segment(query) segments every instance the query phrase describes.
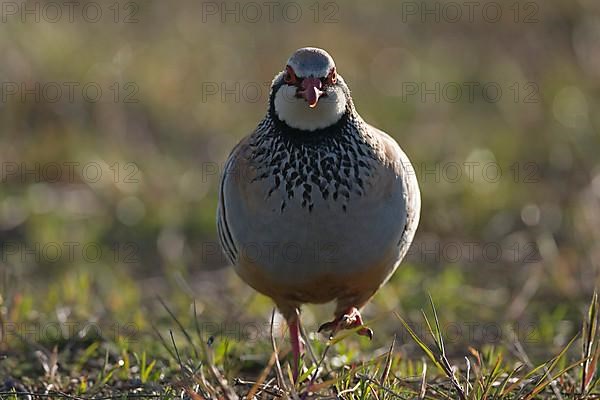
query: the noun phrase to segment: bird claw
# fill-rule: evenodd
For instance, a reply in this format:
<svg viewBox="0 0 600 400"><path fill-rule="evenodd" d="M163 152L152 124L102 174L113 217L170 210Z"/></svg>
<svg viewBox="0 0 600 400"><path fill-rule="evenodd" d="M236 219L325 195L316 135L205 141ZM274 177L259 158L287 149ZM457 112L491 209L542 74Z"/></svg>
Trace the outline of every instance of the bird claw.
<svg viewBox="0 0 600 400"><path fill-rule="evenodd" d="M367 327L364 327L357 331L357 334L362 336L366 336L371 340L372 340L374 335L373 330Z"/></svg>
<svg viewBox="0 0 600 400"><path fill-rule="evenodd" d="M324 323L319 327L318 332L329 331L330 333L330 338L332 338L338 331L346 329L352 329L361 326L361 327L357 332L357 334L368 337L371 341L373 337L373 331L369 328L364 326L359 310L355 307L352 307L343 314L332 321Z"/></svg>

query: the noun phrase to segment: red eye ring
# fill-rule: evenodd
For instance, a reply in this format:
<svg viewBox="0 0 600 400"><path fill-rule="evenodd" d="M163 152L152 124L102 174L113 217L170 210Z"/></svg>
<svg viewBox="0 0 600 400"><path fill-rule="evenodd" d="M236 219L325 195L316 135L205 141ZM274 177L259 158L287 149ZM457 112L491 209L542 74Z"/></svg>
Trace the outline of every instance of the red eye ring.
<svg viewBox="0 0 600 400"><path fill-rule="evenodd" d="M335 68L336 67L332 68L327 78L327 82L330 84L336 84L337 80L337 76Z"/></svg>
<svg viewBox="0 0 600 400"><path fill-rule="evenodd" d="M284 82L288 84L296 84L297 80L297 78L293 69L288 65L287 67L286 65L286 71L284 75Z"/></svg>

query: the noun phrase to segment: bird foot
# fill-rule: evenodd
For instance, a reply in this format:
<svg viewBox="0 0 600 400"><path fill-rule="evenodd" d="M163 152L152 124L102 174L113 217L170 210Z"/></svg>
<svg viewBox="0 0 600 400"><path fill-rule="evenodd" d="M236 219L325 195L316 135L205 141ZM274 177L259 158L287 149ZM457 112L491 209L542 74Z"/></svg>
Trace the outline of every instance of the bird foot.
<svg viewBox="0 0 600 400"><path fill-rule="evenodd" d="M324 323L319 327L318 332L326 331L330 331L330 337L333 337L338 331L346 329L352 329L361 326L361 327L357 332L357 334L368 337L371 341L373 337L373 331L369 328L364 326L360 312L356 307L352 307L332 321Z"/></svg>

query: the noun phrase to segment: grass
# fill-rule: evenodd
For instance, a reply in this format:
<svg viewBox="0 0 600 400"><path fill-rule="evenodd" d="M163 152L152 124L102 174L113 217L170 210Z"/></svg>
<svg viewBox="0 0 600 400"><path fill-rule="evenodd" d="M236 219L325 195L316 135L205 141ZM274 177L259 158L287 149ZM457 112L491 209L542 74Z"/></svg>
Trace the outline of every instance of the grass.
<svg viewBox="0 0 600 400"><path fill-rule="evenodd" d="M598 297L595 292L580 331L553 356L544 362L534 365L517 339L502 346L469 347L463 357L449 356L455 353L446 342L438 312L430 296L430 312L421 311L427 335L420 335L404 317L394 311L398 323L421 351L408 356L396 351L397 338L392 338L386 351L375 354L362 354L357 358L346 344L358 339L350 331L327 340L310 332L304 334L307 347L302 373L297 382L292 382L289 346L278 337L274 311L270 322L270 338L259 342L253 347L225 340L217 342L214 337L207 337L202 329L194 301L188 323L174 313L165 300L157 299L171 321L161 328L153 326L153 334L144 337L141 351L132 351L126 341L111 341L101 337L94 338L77 336L68 343L49 347L18 336L24 352L4 351L0 362L0 375L6 377L0 387L0 399L35 398L103 399L144 398L235 399L239 398L344 399L525 399L547 398L566 399L600 397L597 363L599 354ZM246 351L260 354L259 361L252 366L242 356ZM7 327L5 311L2 326ZM576 352L576 343L582 347ZM18 374L20 379L9 378Z"/></svg>
<svg viewBox="0 0 600 400"><path fill-rule="evenodd" d="M501 23L487 23L476 6L475 22L468 21L466 7L459 22L421 22L417 14L402 22L404 2L386 1L374 7L358 0L339 2L338 23L314 23L314 2L304 4L300 22L268 21L265 7L261 22L222 22L217 14L202 24L201 3L184 0L173 8L160 1L139 2L138 23L113 23L114 2L103 3L103 20L89 24L78 15L72 24L65 9L58 23L11 15L0 26L4 62L0 63L3 83L33 86L57 83L64 89L60 101L38 101L28 91L6 97L0 104L0 386L1 398L53 397L74 398L226 398L230 396L330 398L557 398L598 397L598 305L594 290L600 283L599 133L598 46L597 2L538 2L537 23L514 23L514 12L531 13L530 2L497 1L504 13ZM366 307L364 314L376 335L372 342L346 331L331 341L314 333L319 324L332 316L316 307L305 307L302 317L308 347L299 384L290 383L289 346L280 317L271 318L272 301L254 293L226 265L218 246L215 218L220 173L229 151L264 115L268 94L264 89L258 101L249 100L252 92L227 94L234 84L268 84L293 50L308 44L327 48L352 90L354 102L364 119L394 136L416 167L423 201L422 218L413 246L402 266ZM461 101L435 100L435 96L407 96L403 84L416 84L428 89L458 82L464 89ZM504 96L497 102L486 100L479 89L471 101L463 83L500 84ZM100 84L105 94L100 102L87 101L79 90L91 81ZM491 161L503 170L498 182L483 173ZM50 166L78 163L56 180ZM74 101L68 100L66 82L78 82ZM131 83L137 90L135 103L123 102ZM531 83L538 88L535 102L524 101ZM219 92L206 97L206 84L219 86ZM94 177L94 165L100 165L103 177L96 183ZM118 103L113 98L115 83L122 89ZM318 1L323 15L331 1ZM63 244L77 242L74 254ZM461 179L453 179L456 165L460 167ZM434 314L427 294L431 293L436 305ZM121 1L121 17L129 11ZM35 2L22 3L31 11ZM93 257L98 246L103 256Z"/></svg>

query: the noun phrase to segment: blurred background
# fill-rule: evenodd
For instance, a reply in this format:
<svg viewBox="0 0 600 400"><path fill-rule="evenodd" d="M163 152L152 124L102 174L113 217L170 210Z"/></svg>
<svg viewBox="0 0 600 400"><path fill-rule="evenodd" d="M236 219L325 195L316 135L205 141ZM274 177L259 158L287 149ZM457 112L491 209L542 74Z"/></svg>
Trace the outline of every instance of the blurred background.
<svg viewBox="0 0 600 400"><path fill-rule="evenodd" d="M85 336L91 326L104 337L136 347L153 336L151 327L172 325L156 298L162 297L183 321L189 321L194 300L202 327L219 344L228 339L242 356L253 352L250 346L268 344L267 330L272 308L270 300L253 292L235 274L219 251L215 222L218 179L228 153L241 138L250 133L265 114L270 81L297 47L322 46L333 56L363 118L392 135L413 161L421 186L423 205L420 228L407 260L363 312L377 334L372 344L359 337L342 344L355 349L386 349L394 334L399 335L398 351L413 351L393 310L418 326L421 308L428 308L428 292L435 301L453 353L462 355L469 345L519 340L531 356L543 358L562 346L580 327L580 320L596 285L600 269L600 115L600 4L596 1L484 1L466 5L461 2L429 1L321 1L312 2L197 2L185 1L81 2L69 7L59 2L22 1L0 3L0 316L3 326L0 348L22 345L22 339L45 346L68 343ZM303 319L309 331L329 317L332 307L306 307Z"/></svg>

